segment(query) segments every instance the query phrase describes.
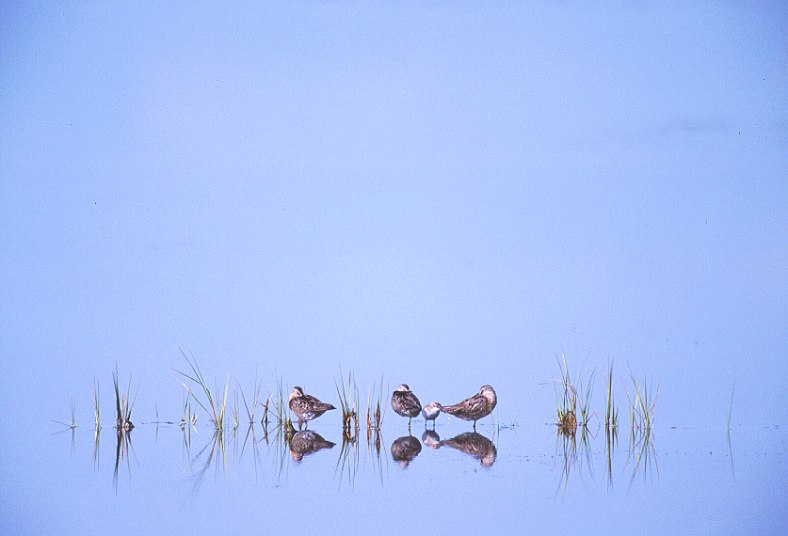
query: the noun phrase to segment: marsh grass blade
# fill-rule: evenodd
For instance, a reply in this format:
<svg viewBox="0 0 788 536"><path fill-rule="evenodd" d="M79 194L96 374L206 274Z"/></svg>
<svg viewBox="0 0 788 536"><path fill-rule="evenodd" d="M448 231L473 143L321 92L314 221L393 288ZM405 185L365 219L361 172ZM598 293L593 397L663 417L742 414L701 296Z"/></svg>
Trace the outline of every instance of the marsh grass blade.
<svg viewBox="0 0 788 536"><path fill-rule="evenodd" d="M71 418L70 422L63 421L52 419L50 419L51 421L66 427L68 429L73 430L77 428L76 418L75 401L73 398L71 401Z"/></svg>
<svg viewBox="0 0 788 536"><path fill-rule="evenodd" d="M240 390L246 412L247 413L248 421L251 424L255 422L256 411L260 401L261 383L258 379L258 370L256 367L255 374L255 379L252 394L252 400L251 405L247 400L244 393L243 388L239 385ZM264 412L267 412L267 400L264 408Z"/></svg>
<svg viewBox="0 0 788 536"><path fill-rule="evenodd" d="M100 395L99 386L97 382L94 377L93 389L92 392L92 397L94 409L94 421L95 429L97 432L101 430L100 407Z"/></svg>

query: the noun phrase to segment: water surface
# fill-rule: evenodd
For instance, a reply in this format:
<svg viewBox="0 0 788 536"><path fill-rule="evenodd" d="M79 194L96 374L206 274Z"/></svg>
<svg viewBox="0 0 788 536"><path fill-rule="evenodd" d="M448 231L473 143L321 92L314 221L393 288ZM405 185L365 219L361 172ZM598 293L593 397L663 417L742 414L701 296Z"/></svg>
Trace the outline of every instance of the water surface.
<svg viewBox="0 0 788 536"><path fill-rule="evenodd" d="M416 420L409 435L405 423L388 422L380 436L362 430L348 443L339 427L318 422L294 438L295 449L272 429L266 438L262 425L223 432L221 439L207 427L183 430L175 425L144 424L121 438L112 428L103 429L97 441L94 432L82 428L53 435L37 429L19 442L2 448L17 461L3 468L3 523L9 534L55 533L112 534L166 533L187 535L196 531L288 531L298 527L328 534L361 533L395 534L404 529L413 533L452 534L491 530L504 534L529 532L554 533L736 534L775 533L785 529L786 433L781 427L736 428L727 435L724 429L669 428L654 430L646 445L639 436L633 445L624 429L610 446L603 429L579 431L574 438L561 436L550 424L499 428L481 423L473 433L471 425L441 417L434 431L428 431Z"/></svg>

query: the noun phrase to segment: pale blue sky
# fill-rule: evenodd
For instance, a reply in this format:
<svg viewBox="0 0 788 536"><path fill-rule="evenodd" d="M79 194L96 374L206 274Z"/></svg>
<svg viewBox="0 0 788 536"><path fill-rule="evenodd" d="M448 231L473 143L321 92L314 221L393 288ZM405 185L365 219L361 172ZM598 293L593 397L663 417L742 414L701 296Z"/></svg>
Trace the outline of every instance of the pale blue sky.
<svg viewBox="0 0 788 536"><path fill-rule="evenodd" d="M178 412L182 394L171 368L184 366L178 347L196 353L208 375L222 378L227 370L249 385L257 363L271 389L274 370L331 398L339 363L370 384L383 372L393 385L407 381L422 398L451 402L490 382L498 387L502 418L541 423L552 419L554 356L563 347L575 367L604 368L609 358L661 383L660 415L664 424L724 422L734 377L740 422L785 422L787 302L788 19L784 5L758 2L555 4L406 3L393 7L341 2L223 5L111 3L66 5L5 2L0 8L0 400L12 420L33 406L39 420L62 417L74 397L87 415L94 374L109 388L114 364L137 379L139 413Z"/></svg>

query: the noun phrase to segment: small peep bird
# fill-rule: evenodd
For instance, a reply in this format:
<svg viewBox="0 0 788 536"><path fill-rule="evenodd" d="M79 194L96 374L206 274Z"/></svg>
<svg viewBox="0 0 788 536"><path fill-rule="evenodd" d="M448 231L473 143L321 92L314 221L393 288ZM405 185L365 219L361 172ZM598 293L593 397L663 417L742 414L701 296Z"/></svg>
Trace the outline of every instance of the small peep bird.
<svg viewBox="0 0 788 536"><path fill-rule="evenodd" d="M467 421L473 421L474 431L476 426L476 421L490 414L497 404L497 397L493 388L489 385L484 385L477 394L456 404L448 406L441 406L442 411Z"/></svg>
<svg viewBox="0 0 788 536"><path fill-rule="evenodd" d="M407 384L401 384L393 393L391 399L391 406L396 413L404 417L408 417L408 430L410 427L412 418L418 416L421 411L421 406L420 402L410 389Z"/></svg>
<svg viewBox="0 0 788 536"><path fill-rule="evenodd" d="M422 414L425 420L425 428L428 421L433 421L433 429L434 427L436 418L440 415L442 407L438 402L432 402L426 405L425 405L422 411Z"/></svg>
<svg viewBox="0 0 788 536"><path fill-rule="evenodd" d="M299 429L301 429L303 423L321 416L327 411L336 409L332 404L322 402L313 396L305 394L300 386L295 386L289 397L289 408L297 415Z"/></svg>

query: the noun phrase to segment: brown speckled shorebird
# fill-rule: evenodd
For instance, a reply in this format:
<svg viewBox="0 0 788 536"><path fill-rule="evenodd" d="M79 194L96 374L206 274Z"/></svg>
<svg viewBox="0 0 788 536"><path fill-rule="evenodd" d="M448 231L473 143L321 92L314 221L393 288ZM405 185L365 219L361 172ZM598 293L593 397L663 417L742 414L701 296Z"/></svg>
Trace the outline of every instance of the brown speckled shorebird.
<svg viewBox="0 0 788 536"><path fill-rule="evenodd" d="M418 416L422 409L420 402L410 389L407 384L401 384L392 394L391 401L391 405L394 411L401 416L408 417L408 428L410 431L411 418Z"/></svg>
<svg viewBox="0 0 788 536"><path fill-rule="evenodd" d="M333 405L322 402L314 397L304 393L302 387L295 386L289 397L289 408L297 415L299 429L301 429L303 423L321 416L327 411L336 409Z"/></svg>
<svg viewBox="0 0 788 536"><path fill-rule="evenodd" d="M467 421L473 421L474 431L476 426L476 421L490 414L497 404L497 397L493 388L489 385L483 385L480 390L479 393L456 404L448 406L441 406L442 411Z"/></svg>

